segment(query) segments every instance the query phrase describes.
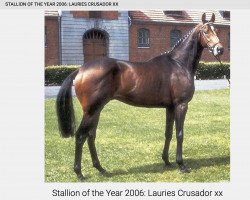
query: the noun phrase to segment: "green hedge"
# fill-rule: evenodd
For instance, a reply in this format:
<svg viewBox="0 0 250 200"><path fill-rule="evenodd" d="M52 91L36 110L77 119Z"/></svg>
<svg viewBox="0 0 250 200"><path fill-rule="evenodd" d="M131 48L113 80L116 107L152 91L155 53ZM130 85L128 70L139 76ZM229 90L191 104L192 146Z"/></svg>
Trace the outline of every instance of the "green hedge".
<svg viewBox="0 0 250 200"><path fill-rule="evenodd" d="M80 66L75 65L71 65L65 66L67 65L63 65L61 66L49 66L45 68L45 85L61 85L64 79L71 73L80 67Z"/></svg>
<svg viewBox="0 0 250 200"><path fill-rule="evenodd" d="M207 63L203 62L200 62L196 74L196 79L219 79L224 78L225 75L227 79L230 79L230 63L222 63L222 66L220 63L216 62Z"/></svg>
<svg viewBox="0 0 250 200"><path fill-rule="evenodd" d="M196 79L219 79L224 77L225 75L229 80L230 76L230 64L228 63L222 63L222 65L219 64L221 63L208 63L200 62L196 74ZM73 65L67 65L69 66L63 65L65 66L50 66L45 68L45 85L61 85L61 84L66 77L72 72L79 68L81 66Z"/></svg>

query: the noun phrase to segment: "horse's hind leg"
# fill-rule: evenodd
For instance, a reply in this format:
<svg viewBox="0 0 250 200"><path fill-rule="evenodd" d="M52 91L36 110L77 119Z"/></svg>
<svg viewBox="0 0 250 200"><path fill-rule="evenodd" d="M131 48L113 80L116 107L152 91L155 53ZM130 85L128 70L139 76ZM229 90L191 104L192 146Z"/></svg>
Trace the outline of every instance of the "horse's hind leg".
<svg viewBox="0 0 250 200"><path fill-rule="evenodd" d="M169 159L169 148L172 137L173 132L174 116L174 107L170 107L166 109L166 124L165 139L165 143L162 155L162 158L166 165L167 166L171 165L170 164Z"/></svg>
<svg viewBox="0 0 250 200"><path fill-rule="evenodd" d="M98 158L98 157L95 144L96 132L97 127L99 119L100 113L98 113L100 112L96 113L93 120L94 120L93 125L94 126L92 130L90 131L88 139L88 143L89 149L91 156L93 164L93 165L99 172L104 173L106 172L106 170L102 168L102 167Z"/></svg>
<svg viewBox="0 0 250 200"><path fill-rule="evenodd" d="M76 137L75 144L75 155L74 170L78 178L78 179L83 180L84 178L84 177L81 170L81 166L82 152L83 146L87 138L91 138L93 137L93 133L95 133L99 117L99 113L100 112L91 114L86 112L85 112L81 123L76 133L75 139Z"/></svg>
<svg viewBox="0 0 250 200"><path fill-rule="evenodd" d="M98 124L100 112L104 106L111 98L114 90L113 81L114 76L113 72L110 68L106 67L101 67L91 66L88 68L82 68L79 74L75 79L75 87L76 95L82 107L84 114L82 125L81 123L82 129L80 129L79 134L76 138L75 167L75 171L78 177L83 178L81 171L81 153L84 142L88 139L88 144L90 152L94 167L103 172L105 171L101 166L98 158L95 145L96 129ZM79 140L79 145L77 141L77 140Z"/></svg>
<svg viewBox="0 0 250 200"><path fill-rule="evenodd" d="M86 126L84 122L84 117L76 133L75 138L75 155L74 170L79 180L83 180L84 178L84 177L81 170L81 166L82 150L84 144L88 136L88 135L85 130Z"/></svg>

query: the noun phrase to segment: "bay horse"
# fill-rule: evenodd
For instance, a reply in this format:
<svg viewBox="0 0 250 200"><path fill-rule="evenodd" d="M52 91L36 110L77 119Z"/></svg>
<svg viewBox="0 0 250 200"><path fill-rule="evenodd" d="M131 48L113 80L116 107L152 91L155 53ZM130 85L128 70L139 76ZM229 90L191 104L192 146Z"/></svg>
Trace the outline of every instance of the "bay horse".
<svg viewBox="0 0 250 200"><path fill-rule="evenodd" d="M202 22L194 27L188 34L181 38L171 50L151 59L146 62L131 62L118 60L110 58L104 58L97 60L88 62L68 76L63 82L57 97L56 104L59 128L62 137L66 137L75 136L75 153L74 170L79 180L83 180L85 178L82 173L81 167L82 149L85 142L87 140L94 168L95 167L100 173L106 173L105 169L101 165L97 153L95 145L96 131L99 119L100 113L105 105L111 100L115 99L134 106L161 108L166 108L166 119L165 142L162 158L166 166L170 165L168 154L173 131L173 125L175 120L177 142L176 161L181 172L188 172L190 171L183 162L182 153L184 120L188 107L188 103L192 98L195 90L194 83L194 77L203 49L207 48L216 58L223 54L223 47L217 35L213 24L215 20L214 13L209 21L207 22L205 12L202 16ZM75 134L75 122L72 98L72 91L73 79L75 82L75 92L83 111L83 117L79 127Z"/></svg>

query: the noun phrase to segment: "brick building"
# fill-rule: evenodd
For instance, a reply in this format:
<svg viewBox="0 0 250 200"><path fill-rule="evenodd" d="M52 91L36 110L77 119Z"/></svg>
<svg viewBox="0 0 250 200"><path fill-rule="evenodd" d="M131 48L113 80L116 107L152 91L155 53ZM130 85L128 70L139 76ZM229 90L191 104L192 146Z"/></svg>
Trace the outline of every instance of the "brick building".
<svg viewBox="0 0 250 200"><path fill-rule="evenodd" d="M45 33L46 37L45 44L45 66L58 64L54 58L56 53L61 65L78 65L83 63L100 57L107 56L124 60L129 60L129 38L128 12L126 11L63 11L58 17L59 25L51 22L52 14L54 18L55 13L51 12L45 12ZM55 46L57 46L59 50L59 54L57 54L56 50ZM59 27L59 31L56 31L57 27ZM52 55L48 54L53 51Z"/></svg>
<svg viewBox="0 0 250 200"><path fill-rule="evenodd" d="M206 12L207 17L208 21L211 17L212 13L215 13L215 26L218 30L218 35L223 45L225 50L223 56L221 56L221 60L226 61L230 61L230 12L226 11L194 11L196 10L188 11L171 11L149 10L143 11L130 11L129 14L131 22L130 31L130 61L144 61L151 58L156 56L163 52L170 49L179 39L181 37L185 35L197 24L201 22L201 16L203 12ZM201 60L206 61L215 61L215 58L206 50L204 50Z"/></svg>
<svg viewBox="0 0 250 200"><path fill-rule="evenodd" d="M145 61L168 50L183 36L197 24L201 22L201 16L203 12L207 13L207 19L210 19L212 13L214 12L216 16L215 26L219 30L218 35L225 49L224 55L220 58L224 61L230 61L230 12L226 11L172 11L148 10L142 11L64 11L57 17L59 24L53 23L54 28L52 28L52 17L47 16L50 13L45 14L45 33L47 33L47 53L45 55L45 65L57 64L56 60L53 56L58 56L59 64L82 64L87 61L95 59L104 56L125 60L136 61ZM215 59L209 52L205 50L201 59L204 61L215 61ZM61 39L50 39L50 37L58 37ZM60 27L56 35L56 27ZM48 29L54 30L52 35ZM56 52L56 43L59 51ZM55 43L50 45L50 41ZM55 51L50 55L51 51Z"/></svg>
<svg viewBox="0 0 250 200"><path fill-rule="evenodd" d="M59 37L60 31L59 33L60 26L59 28L60 22L60 17L58 12L56 11L46 11L45 14L45 30L44 28L45 38L44 40L45 44L45 66L52 65L59 65L60 63L60 55L59 51L60 51L59 47L60 47L59 41L60 35Z"/></svg>

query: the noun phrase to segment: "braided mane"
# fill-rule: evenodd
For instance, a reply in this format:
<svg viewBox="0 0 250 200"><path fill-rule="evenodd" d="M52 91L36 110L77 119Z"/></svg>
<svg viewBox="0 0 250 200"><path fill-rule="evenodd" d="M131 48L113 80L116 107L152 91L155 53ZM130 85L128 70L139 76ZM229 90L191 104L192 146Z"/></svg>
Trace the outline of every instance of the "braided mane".
<svg viewBox="0 0 250 200"><path fill-rule="evenodd" d="M195 29L197 27L194 28L188 32L185 36L181 37L175 44L168 52L164 52L168 54L170 53L174 50L188 38Z"/></svg>

